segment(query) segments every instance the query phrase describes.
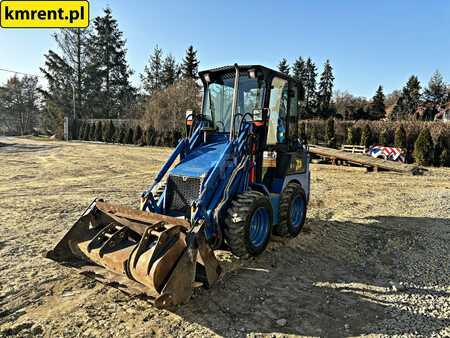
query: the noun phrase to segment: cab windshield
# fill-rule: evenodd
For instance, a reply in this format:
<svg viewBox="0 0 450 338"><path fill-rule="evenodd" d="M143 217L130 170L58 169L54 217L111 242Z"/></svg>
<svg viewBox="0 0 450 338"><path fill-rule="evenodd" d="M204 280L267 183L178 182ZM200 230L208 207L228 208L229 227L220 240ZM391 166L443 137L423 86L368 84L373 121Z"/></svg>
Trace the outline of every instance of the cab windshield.
<svg viewBox="0 0 450 338"><path fill-rule="evenodd" d="M233 100L235 72L227 73L215 77L208 85L205 91L203 103L203 115L212 122L214 128L221 132L230 132ZM263 80L250 78L247 74L241 74L239 78L237 110L235 120L237 129L242 118L251 119L255 111L261 111L263 104L264 90L265 84Z"/></svg>

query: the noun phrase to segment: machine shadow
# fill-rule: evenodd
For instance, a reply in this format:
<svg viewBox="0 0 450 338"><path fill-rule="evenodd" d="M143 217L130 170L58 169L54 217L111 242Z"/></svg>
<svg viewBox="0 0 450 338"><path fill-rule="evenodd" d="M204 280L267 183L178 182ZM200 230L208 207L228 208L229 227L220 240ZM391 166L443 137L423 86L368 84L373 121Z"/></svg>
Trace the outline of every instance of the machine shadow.
<svg viewBox="0 0 450 338"><path fill-rule="evenodd" d="M179 308L175 313L188 321L197 323L223 336L239 336L251 333L261 334L273 333L335 337L369 334L401 335L412 334L427 336L450 325L449 320L440 319L428 314L419 314L400 309L403 303L384 299L395 294L448 297L449 293L417 288L408 288L393 290L391 283L400 283L400 278L396 275L397 265L396 253L392 252L390 258L379 254L383 249L382 241L375 240L384 236L408 240L407 230L401 228L403 224L410 224L408 229L415 229L410 225L432 226L438 222L449 223L449 219L443 219L384 216L370 219L373 223L366 224L309 219L300 236L292 240L276 238L262 256L240 262L221 262L228 272L220 283L210 290L199 290L188 304ZM406 325L384 325L380 322L391 317L392 313L408 322L413 321L426 322L419 331ZM360 246L368 248L363 254L357 250ZM327 245L334 245L331 250L327 250ZM349 259L354 254L356 260ZM414 230L408 236L414 236Z"/></svg>

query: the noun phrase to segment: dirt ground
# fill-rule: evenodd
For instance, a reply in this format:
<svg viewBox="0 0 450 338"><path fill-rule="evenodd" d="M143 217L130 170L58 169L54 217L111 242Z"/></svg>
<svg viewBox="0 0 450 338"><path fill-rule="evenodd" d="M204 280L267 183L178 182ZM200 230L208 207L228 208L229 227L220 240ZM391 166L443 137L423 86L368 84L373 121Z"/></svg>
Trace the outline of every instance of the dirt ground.
<svg viewBox="0 0 450 338"><path fill-rule="evenodd" d="M274 237L267 251L255 259L239 260L226 253L219 253L222 264L227 273L219 284L211 290L198 289L190 303L172 312L154 308L144 300L131 298L119 291L77 274L41 257L65 232L94 197L137 207L140 194L146 187L171 150L166 148L143 148L127 146L55 142L0 137L0 336L90 337L211 336L315 336L328 337L363 336L450 336L450 169L435 169L420 177L395 174L313 168L311 201L306 226L298 238L289 240Z"/></svg>

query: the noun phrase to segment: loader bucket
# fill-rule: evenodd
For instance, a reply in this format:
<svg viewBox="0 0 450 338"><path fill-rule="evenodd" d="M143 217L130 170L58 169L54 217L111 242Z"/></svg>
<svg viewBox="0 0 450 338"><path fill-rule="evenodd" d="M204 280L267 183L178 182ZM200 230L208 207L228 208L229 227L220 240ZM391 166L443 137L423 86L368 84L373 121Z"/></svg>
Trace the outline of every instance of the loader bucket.
<svg viewBox="0 0 450 338"><path fill-rule="evenodd" d="M212 286L221 275L221 268L212 250L207 242L201 225L192 227L187 220L127 208L95 200L51 251L47 252L46 257L62 264L76 269L81 273L116 287L125 292L135 295L145 295L151 298L157 307L169 307L187 302L192 294L193 286Z"/></svg>

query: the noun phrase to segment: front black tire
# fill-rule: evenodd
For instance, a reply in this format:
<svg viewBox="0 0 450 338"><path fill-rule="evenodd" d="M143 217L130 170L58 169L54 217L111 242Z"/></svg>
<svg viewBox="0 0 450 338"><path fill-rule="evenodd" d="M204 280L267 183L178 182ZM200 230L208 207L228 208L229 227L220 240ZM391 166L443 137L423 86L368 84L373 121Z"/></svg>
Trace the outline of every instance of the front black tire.
<svg viewBox="0 0 450 338"><path fill-rule="evenodd" d="M306 195L300 184L295 182L289 182L282 192L280 199L280 223L274 227L274 234L279 236L288 237L296 237L300 232L305 222L307 210L307 202Z"/></svg>
<svg viewBox="0 0 450 338"><path fill-rule="evenodd" d="M225 221L226 227L226 238L233 254L239 257L247 255L255 256L261 254L265 249L269 241L272 230L272 225L273 213L270 201L264 194L256 191L247 191L237 196L228 210Z"/></svg>

